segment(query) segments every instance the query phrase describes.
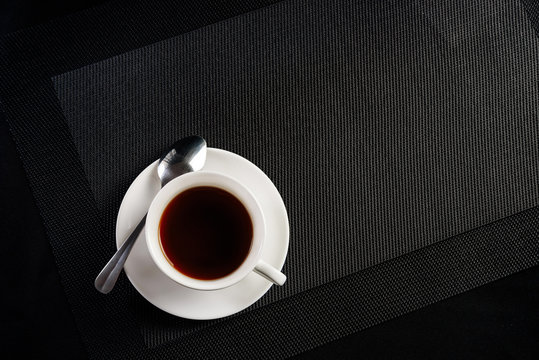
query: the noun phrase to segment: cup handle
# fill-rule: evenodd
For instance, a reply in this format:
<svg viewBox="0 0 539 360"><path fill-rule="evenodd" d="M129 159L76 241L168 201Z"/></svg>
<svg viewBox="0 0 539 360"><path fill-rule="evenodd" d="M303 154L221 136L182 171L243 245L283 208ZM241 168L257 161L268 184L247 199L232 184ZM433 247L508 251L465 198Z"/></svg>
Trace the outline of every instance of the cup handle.
<svg viewBox="0 0 539 360"><path fill-rule="evenodd" d="M276 269L272 266L260 259L255 267L254 272L261 276L277 285L283 285L287 279L285 275Z"/></svg>

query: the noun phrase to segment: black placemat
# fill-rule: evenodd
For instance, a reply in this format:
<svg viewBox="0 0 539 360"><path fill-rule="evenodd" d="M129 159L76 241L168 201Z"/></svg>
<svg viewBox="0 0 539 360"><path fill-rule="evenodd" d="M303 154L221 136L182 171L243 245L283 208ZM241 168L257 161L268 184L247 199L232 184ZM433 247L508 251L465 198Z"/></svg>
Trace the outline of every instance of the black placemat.
<svg viewBox="0 0 539 360"><path fill-rule="evenodd" d="M198 356L287 356L536 264L536 208L449 239L440 240L536 205L537 195L536 139L537 41L519 3L463 3L447 8L419 2L408 6L397 3L370 4L286 2L144 48L55 78L66 122L48 81L13 84L5 92L7 113L47 228L73 309L91 354L106 357L112 354ZM124 280L115 295L98 297L89 282L113 248L112 220L123 192L139 170L156 157L165 142L195 131L207 137L211 144L239 152L261 166L275 181L289 207L292 228L291 251L286 267L291 279L286 288L274 289L253 311L220 322L196 323L170 318L143 303ZM30 151L31 140L44 145L49 159L43 166ZM468 16L448 22L446 13L459 11ZM111 172L110 160L120 161L123 171ZM118 342L106 341L115 334L123 334ZM277 162L283 154L291 155L288 162ZM20 108L26 109L22 118L15 116ZM151 350L147 348L180 338ZM66 184L65 175L76 181Z"/></svg>
<svg viewBox="0 0 539 360"><path fill-rule="evenodd" d="M153 160L163 146L188 133L202 134L211 145L237 152L258 164L276 183L287 203L292 227L291 253L285 266L290 281L285 288L275 289L257 305L264 305L391 259L536 205L538 195L537 150L537 43L531 27L511 26L517 9L501 5L466 2L454 8L444 6L424 7L419 3L384 8L339 2L288 2L151 45L53 78L54 83L98 207L105 219L109 241L113 242L115 218L122 196L137 173ZM162 334L161 318L145 312L147 342L154 346L175 336ZM201 326L191 323L177 323L171 330L177 337ZM442 14L459 10L467 15L451 19ZM470 19L481 18L481 26Z"/></svg>

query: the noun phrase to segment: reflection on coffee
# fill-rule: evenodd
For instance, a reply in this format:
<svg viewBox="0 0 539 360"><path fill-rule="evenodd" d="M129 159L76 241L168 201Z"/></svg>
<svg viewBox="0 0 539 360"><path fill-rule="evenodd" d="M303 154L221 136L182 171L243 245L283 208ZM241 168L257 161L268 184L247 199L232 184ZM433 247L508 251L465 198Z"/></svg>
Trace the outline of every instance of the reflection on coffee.
<svg viewBox="0 0 539 360"><path fill-rule="evenodd" d="M208 186L201 186L188 189L176 196L166 207L161 217L159 226L160 242L163 253L171 265L180 272L189 277L202 280L214 280L228 275L237 269L243 262L250 251L253 235L253 225L248 212L243 204L233 195L222 189Z"/></svg>

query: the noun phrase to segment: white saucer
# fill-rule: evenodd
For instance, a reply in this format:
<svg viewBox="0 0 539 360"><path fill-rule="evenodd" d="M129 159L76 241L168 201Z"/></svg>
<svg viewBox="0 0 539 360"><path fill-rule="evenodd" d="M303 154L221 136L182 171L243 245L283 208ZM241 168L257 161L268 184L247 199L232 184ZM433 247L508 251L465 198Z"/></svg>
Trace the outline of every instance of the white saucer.
<svg viewBox="0 0 539 360"><path fill-rule="evenodd" d="M202 320L220 318L234 314L250 306L265 294L273 284L256 274L252 273L238 283L228 288L212 291L202 291L186 288L171 280L159 270L151 258L147 248L144 231L142 231L131 252L124 269L130 281L139 293L152 304L169 313L184 318ZM209 148L206 163L203 170L220 172L234 178L252 191L261 205L265 218L268 231L262 251L262 259L280 270L287 256L289 236L289 227L287 213L282 198L273 183L257 166L240 156L224 150ZM157 160L139 174L126 193L119 210L116 227L116 243L119 248L147 211L151 202L161 187L157 174Z"/></svg>

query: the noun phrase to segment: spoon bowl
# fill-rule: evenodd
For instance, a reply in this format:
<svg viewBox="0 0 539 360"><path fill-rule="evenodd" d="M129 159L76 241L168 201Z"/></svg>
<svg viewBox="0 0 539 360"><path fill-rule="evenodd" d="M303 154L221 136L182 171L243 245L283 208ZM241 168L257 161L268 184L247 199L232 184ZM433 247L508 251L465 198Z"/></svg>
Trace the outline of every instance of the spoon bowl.
<svg viewBox="0 0 539 360"><path fill-rule="evenodd" d="M157 168L157 172L161 182L161 186L163 187L171 180L186 173L200 170L205 165L207 150L206 152L207 145L204 139L198 136L191 136L182 139L173 144L161 157Z"/></svg>

